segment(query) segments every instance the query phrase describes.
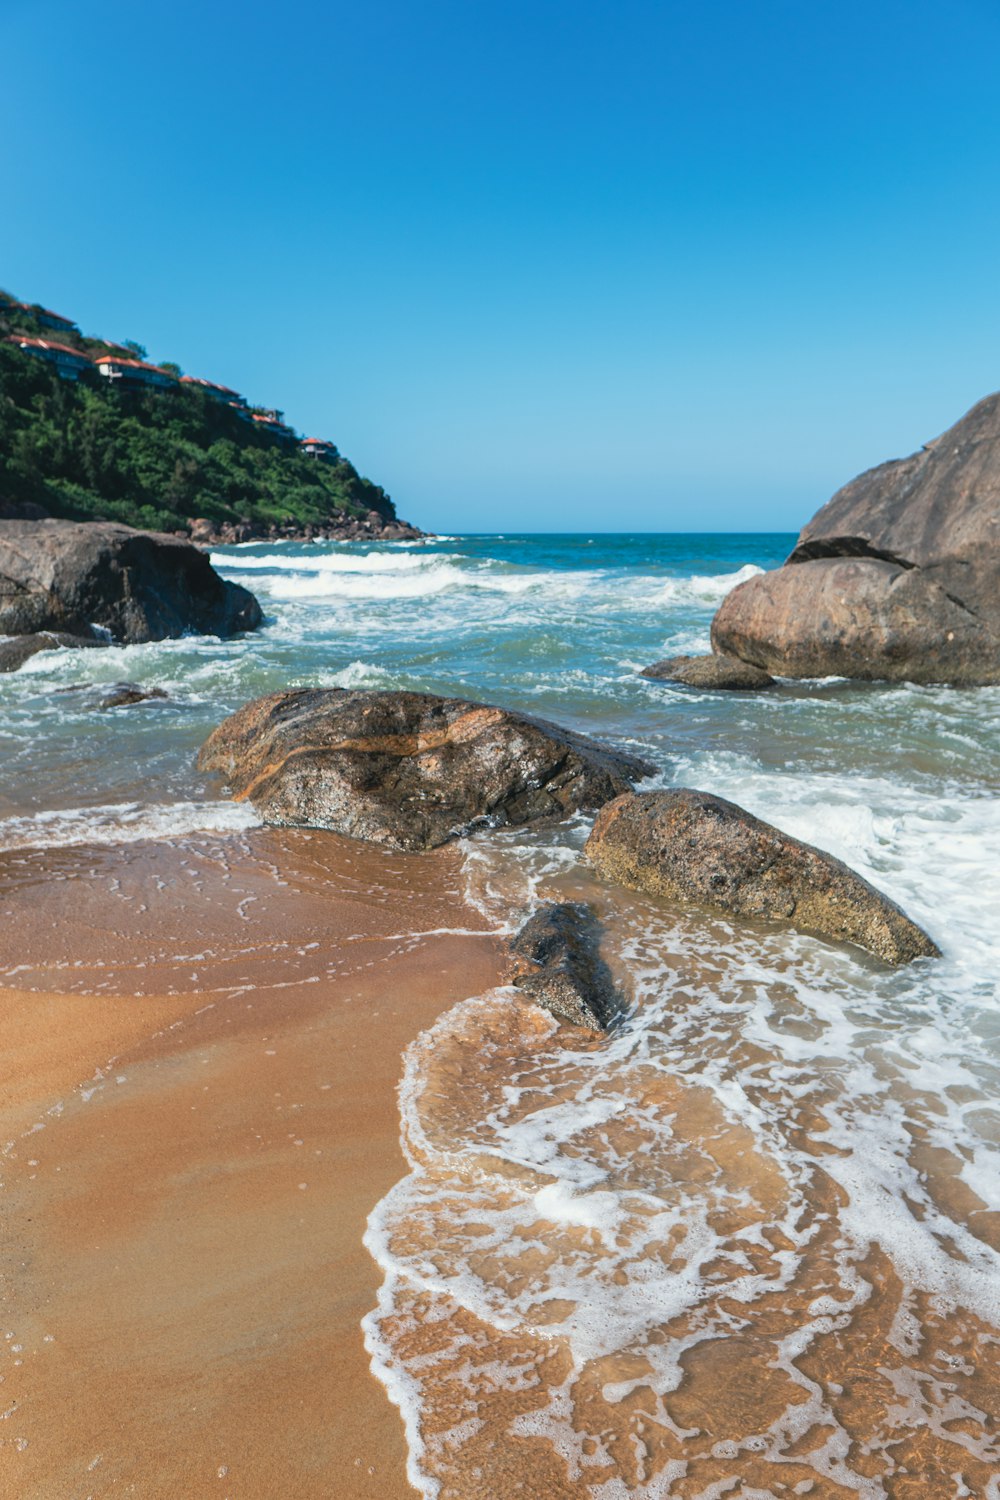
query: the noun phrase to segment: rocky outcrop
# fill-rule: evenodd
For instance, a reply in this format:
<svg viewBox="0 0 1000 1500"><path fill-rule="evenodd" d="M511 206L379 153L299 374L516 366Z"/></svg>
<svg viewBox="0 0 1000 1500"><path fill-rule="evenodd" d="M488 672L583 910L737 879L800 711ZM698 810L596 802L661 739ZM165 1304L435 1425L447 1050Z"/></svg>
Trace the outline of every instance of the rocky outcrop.
<svg viewBox="0 0 1000 1500"><path fill-rule="evenodd" d="M262 618L259 604L248 590L222 579L201 551L188 542L162 534L139 531L113 522L0 521L0 634L23 635L52 631L90 637L93 625L107 631L115 642L128 643L154 641L191 632L228 636L257 627Z"/></svg>
<svg viewBox="0 0 1000 1500"><path fill-rule="evenodd" d="M623 1012L623 1003L599 951L600 926L591 908L582 903L549 903L539 909L511 940L510 982L562 1021L575 1025L605 1030Z"/></svg>
<svg viewBox="0 0 1000 1500"><path fill-rule="evenodd" d="M208 739L199 758L200 769L222 772L237 800L249 799L269 823L322 827L403 851L438 846L478 825L517 826L596 807L625 791L654 768L635 757L539 720L503 708L419 693L305 689L275 694L253 701L225 720Z"/></svg>
<svg viewBox="0 0 1000 1500"><path fill-rule="evenodd" d="M196 545L206 547L274 540L320 541L327 540L393 541L422 539L430 535L404 521L384 518L380 512L372 510L361 516L344 512L335 515L325 522L300 524L293 521L266 524L247 519L217 524L205 518L198 518L189 522L190 538Z"/></svg>
<svg viewBox="0 0 1000 1500"><path fill-rule="evenodd" d="M774 685L774 678L763 670L735 657L723 654L699 656L677 656L657 662L643 669L640 675L647 678L678 683L695 688L731 691L755 691Z"/></svg>
<svg viewBox="0 0 1000 1500"><path fill-rule="evenodd" d="M0 641L0 673L12 672L19 668L30 658L38 653L63 648L81 649L105 646L109 643L104 639L94 636L73 635L55 631L45 631L31 634L11 637Z"/></svg>
<svg viewBox="0 0 1000 1500"><path fill-rule="evenodd" d="M1000 683L1000 396L985 398L948 432L907 459L883 464L849 483L807 524L785 566L742 583L723 601L712 627L712 646L771 672L797 677L839 675L853 678L970 684Z"/></svg>
<svg viewBox="0 0 1000 1500"><path fill-rule="evenodd" d="M621 796L601 809L586 846L586 856L603 875L620 884L674 901L695 903L739 916L783 922L828 939L855 944L893 965L939 954L936 945L900 908L836 858L784 834L734 804L704 792L686 789Z"/></svg>

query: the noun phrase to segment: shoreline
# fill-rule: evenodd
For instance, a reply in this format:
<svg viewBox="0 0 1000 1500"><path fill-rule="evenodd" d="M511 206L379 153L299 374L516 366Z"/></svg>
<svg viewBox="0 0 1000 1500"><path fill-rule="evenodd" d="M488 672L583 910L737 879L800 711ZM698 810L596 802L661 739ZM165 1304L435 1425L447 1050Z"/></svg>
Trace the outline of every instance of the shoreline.
<svg viewBox="0 0 1000 1500"><path fill-rule="evenodd" d="M42 883L43 852L2 889L8 927L29 960L23 988L3 991L8 1028L8 1098L2 1115L10 1277L4 1302L6 1429L0 1462L19 1491L42 1500L115 1494L293 1495L304 1500L402 1500L411 1496L400 1416L369 1370L359 1320L374 1304L380 1274L361 1244L367 1213L404 1171L395 1091L405 1045L454 1002L499 982L500 944L459 892L459 855L392 856L327 835L256 829L251 835L60 852L54 882ZM165 882L129 931L118 925L117 903L153 889Z"/></svg>

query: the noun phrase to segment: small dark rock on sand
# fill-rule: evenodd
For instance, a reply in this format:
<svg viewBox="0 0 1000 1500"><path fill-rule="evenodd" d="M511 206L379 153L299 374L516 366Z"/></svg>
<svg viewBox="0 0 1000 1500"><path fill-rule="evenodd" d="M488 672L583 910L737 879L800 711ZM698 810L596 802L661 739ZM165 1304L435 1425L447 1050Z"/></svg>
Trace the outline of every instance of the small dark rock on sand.
<svg viewBox="0 0 1000 1500"><path fill-rule="evenodd" d="M599 950L600 926L591 908L581 903L549 903L538 910L511 940L511 983L559 1019L574 1025L606 1030L625 1008Z"/></svg>
<svg viewBox="0 0 1000 1500"><path fill-rule="evenodd" d="M785 922L804 931L864 948L889 964L900 965L917 958L940 956L935 943L896 905L839 860L789 836L728 801L695 789L623 795L605 806L598 815L584 852L602 875L620 884L674 901L696 903L740 916Z"/></svg>

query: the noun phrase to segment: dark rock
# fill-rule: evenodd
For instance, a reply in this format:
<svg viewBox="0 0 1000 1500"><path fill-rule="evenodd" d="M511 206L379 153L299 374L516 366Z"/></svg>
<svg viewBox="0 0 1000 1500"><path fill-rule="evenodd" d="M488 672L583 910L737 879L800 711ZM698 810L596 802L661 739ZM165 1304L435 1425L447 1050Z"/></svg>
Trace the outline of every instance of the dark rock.
<svg viewBox="0 0 1000 1500"><path fill-rule="evenodd" d="M795 677L837 675L854 678L971 684L1000 683L1000 393L984 399L944 435L907 459L886 463L858 477L838 492L804 529L785 566L742 583L723 601L712 627L712 646L769 671Z"/></svg>
<svg viewBox="0 0 1000 1500"><path fill-rule="evenodd" d="M204 518L197 518L189 521L190 540L195 543L204 544L212 544L216 537L216 528L212 522Z"/></svg>
<svg viewBox="0 0 1000 1500"><path fill-rule="evenodd" d="M32 634L16 636L0 641L0 673L15 671L28 659L37 653L62 648L96 648L108 645L106 640L93 636L82 636L53 631L46 631Z"/></svg>
<svg viewBox="0 0 1000 1500"><path fill-rule="evenodd" d="M401 520L387 520L374 510L362 517L345 512L333 513L325 522L300 524L291 520L279 525L248 521L214 523L204 518L189 521L190 539L200 547L232 545L250 541L283 539L303 541L344 540L379 541L416 540L432 536Z"/></svg>
<svg viewBox="0 0 1000 1500"><path fill-rule="evenodd" d="M693 902L742 916L781 921L826 938L856 944L891 964L902 964L919 957L939 956L937 946L902 910L835 857L793 839L734 804L704 792L686 789L623 795L600 810L586 846L586 855L601 873L617 883L676 901Z"/></svg>
<svg viewBox="0 0 1000 1500"><path fill-rule="evenodd" d="M165 700L169 697L165 690L158 687L146 688L139 684L128 682L123 682L111 685L103 689L96 705L98 709L104 710L154 700Z"/></svg>
<svg viewBox="0 0 1000 1500"><path fill-rule="evenodd" d="M606 1029L625 1009L599 951L600 926L590 907L579 903L546 904L530 918L511 941L512 964L509 981L558 1018L577 1026Z"/></svg>
<svg viewBox="0 0 1000 1500"><path fill-rule="evenodd" d="M304 689L258 698L225 720L206 741L199 758L200 769L222 771L237 799L248 798L269 823L323 827L398 849L413 850L438 846L479 824L516 826L597 807L654 770L640 759L542 721L502 708L418 693Z"/></svg>
<svg viewBox="0 0 1000 1500"><path fill-rule="evenodd" d="M226 636L257 627L262 617L256 598L241 586L222 580L202 552L187 541L163 534L139 531L112 522L0 521L0 632L20 635L50 630L89 635L93 624L107 630L116 642L142 642L178 636L190 631Z"/></svg>
<svg viewBox="0 0 1000 1500"><path fill-rule="evenodd" d="M46 518L47 513L41 505L33 502L0 498L0 519L42 520Z"/></svg>
<svg viewBox="0 0 1000 1500"><path fill-rule="evenodd" d="M774 685L774 678L761 669L737 658L722 654L700 656L679 656L663 660L644 668L640 675L651 679L669 681L704 689L754 691Z"/></svg>

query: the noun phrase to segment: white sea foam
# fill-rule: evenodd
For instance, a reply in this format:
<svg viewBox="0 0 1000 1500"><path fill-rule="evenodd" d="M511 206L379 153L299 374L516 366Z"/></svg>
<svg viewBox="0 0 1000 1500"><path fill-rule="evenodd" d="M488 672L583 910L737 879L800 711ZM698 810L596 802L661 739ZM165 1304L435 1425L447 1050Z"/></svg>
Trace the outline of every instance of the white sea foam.
<svg viewBox="0 0 1000 1500"><path fill-rule="evenodd" d="M0 820L0 850L31 848L58 848L74 845L103 845L142 840L171 838L199 832L235 833L259 825L260 819L248 804L182 801L170 804L123 803L84 808L67 808Z"/></svg>
<svg viewBox="0 0 1000 1500"><path fill-rule="evenodd" d="M748 564L733 573L720 575L696 575L668 579L659 584L647 602L651 604L669 605L680 604L718 605L727 594L740 584L763 572L762 568L752 564Z"/></svg>
<svg viewBox="0 0 1000 1500"><path fill-rule="evenodd" d="M670 1464L654 1477L588 1484L588 1466L602 1441L573 1394L595 1368L619 1371L605 1386L606 1427L631 1431L624 1398L639 1389L657 1392L656 1421L666 1422L688 1350L734 1331L732 1308L788 1299L774 1362L808 1397L730 1452L772 1455L775 1463L814 1426L832 1434L822 1446L796 1450L818 1481L877 1498L889 1492L851 1463L852 1435L797 1361L861 1318L874 1292L865 1258L877 1251L940 1329L894 1332L893 1404L886 1410L882 1473L893 1474L892 1437L925 1422L954 1454L955 1473L974 1461L977 1475L1000 1465L986 1416L927 1373L928 1350L961 1344L962 1316L1000 1325L1000 1255L953 1202L949 1183L959 1181L987 1214L1000 1210L1000 1029L997 1024L1000 798L955 787L947 793L891 776L765 770L752 757L708 748L674 761L674 779L727 795L790 832L835 853L900 902L939 939L945 958L890 974L855 952L786 930L757 931L641 901L618 901L609 928L638 1003L628 1025L596 1052L582 1052L545 1020L516 1037L511 1013L531 1011L504 991L456 1007L410 1048L401 1093L404 1144L413 1169L373 1212L366 1243L387 1274L378 1309L365 1324L373 1361L404 1413L411 1449L411 1479L432 1496L443 1476L461 1489L477 1434L431 1450L421 1421L437 1396L389 1332L401 1316L434 1323L440 1360L446 1326L467 1340L470 1319L516 1351L557 1338L572 1352L572 1376L552 1390L543 1412L514 1420L504 1441L535 1434L558 1451L582 1497L670 1495ZM492 916L559 890L578 860L579 832L520 840L512 834L467 843L469 889ZM477 1379L475 1410L489 1422L492 1391L508 1390L516 1368L499 1355L496 1370ZM824 1265L824 1295L800 1299L813 1264ZM821 1155L797 1123L807 1109Z"/></svg>
<svg viewBox="0 0 1000 1500"><path fill-rule="evenodd" d="M227 553L211 553L212 566L226 572L271 571L315 573L385 573L414 571L444 563L461 563L466 560L458 554L373 551L365 552L330 552L318 550L314 553L289 555L280 552L235 557Z"/></svg>
<svg viewBox="0 0 1000 1500"><path fill-rule="evenodd" d="M456 590L511 596L533 594L555 603L582 600L594 611L625 608L640 611L684 606L702 608L718 603L734 587L762 570L750 564L731 574L668 578L653 573L631 577L626 591L617 572L515 567L512 563L445 552L404 553L381 551L357 552L325 551L291 555L281 551L237 557L230 553L212 553L213 564L274 600L339 598L380 600L426 598Z"/></svg>
<svg viewBox="0 0 1000 1500"><path fill-rule="evenodd" d="M387 601L425 598L456 591L511 596L538 594L554 599L580 598L587 589L587 578L555 572L520 573L501 567L464 567L443 559L417 558L418 567L363 570L295 569L262 578L252 585L274 600L327 599Z"/></svg>
<svg viewBox="0 0 1000 1500"><path fill-rule="evenodd" d="M392 687L394 680L393 674L379 665L361 660L355 660L324 679L323 686L357 689L366 688L376 689Z"/></svg>

